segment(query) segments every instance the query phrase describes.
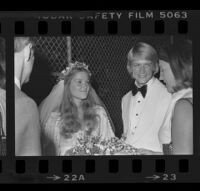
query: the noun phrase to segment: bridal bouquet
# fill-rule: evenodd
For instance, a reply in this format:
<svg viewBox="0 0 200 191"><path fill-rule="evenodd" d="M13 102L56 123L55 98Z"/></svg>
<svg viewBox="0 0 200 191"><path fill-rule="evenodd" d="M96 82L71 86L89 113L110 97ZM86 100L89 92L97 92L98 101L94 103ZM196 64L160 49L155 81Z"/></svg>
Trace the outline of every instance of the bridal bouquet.
<svg viewBox="0 0 200 191"><path fill-rule="evenodd" d="M66 152L66 155L70 156L83 155L139 155L139 153L136 148L135 148L130 145L126 144L123 136L120 140L116 137L114 137L108 140L103 141L102 142L101 137L95 137L85 136L80 138L79 138L77 142L77 145Z"/></svg>
<svg viewBox="0 0 200 191"><path fill-rule="evenodd" d="M65 153L65 155L73 156L74 155L103 155L104 149L103 145L100 144L100 137L92 136L94 137L86 136L86 135L77 139L77 143L75 147L72 148Z"/></svg>
<svg viewBox="0 0 200 191"><path fill-rule="evenodd" d="M104 150L105 155L139 155L139 151L138 153L137 149L130 145L125 142L125 138L123 137L120 139L116 138L118 137L114 137L109 140L101 143L102 144L105 146L105 152Z"/></svg>

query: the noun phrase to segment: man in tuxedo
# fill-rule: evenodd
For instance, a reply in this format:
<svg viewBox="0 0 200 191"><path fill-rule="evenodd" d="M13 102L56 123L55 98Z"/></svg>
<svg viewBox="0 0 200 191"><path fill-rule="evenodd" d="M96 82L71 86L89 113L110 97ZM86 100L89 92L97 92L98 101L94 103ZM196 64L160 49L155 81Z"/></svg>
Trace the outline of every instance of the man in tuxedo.
<svg viewBox="0 0 200 191"><path fill-rule="evenodd" d="M21 91L21 87L23 84L28 82L31 74L34 61L34 53L33 44L29 37L16 37L14 40L14 58L15 80L15 156L40 156L41 154L40 130L39 115L38 109L36 103L29 97Z"/></svg>
<svg viewBox="0 0 200 191"><path fill-rule="evenodd" d="M123 133L126 139L126 143L138 148L141 154L148 154L152 155L157 154L162 154L163 150L162 145L159 139L159 131L163 124L164 119L166 115L171 99L171 94L167 90L165 86L156 78L154 76L159 70L158 64L159 60L158 55L154 47L148 44L143 42L139 42L130 50L127 56L128 61L127 64L127 70L131 77L134 81L132 90L122 97L122 109L123 129Z"/></svg>

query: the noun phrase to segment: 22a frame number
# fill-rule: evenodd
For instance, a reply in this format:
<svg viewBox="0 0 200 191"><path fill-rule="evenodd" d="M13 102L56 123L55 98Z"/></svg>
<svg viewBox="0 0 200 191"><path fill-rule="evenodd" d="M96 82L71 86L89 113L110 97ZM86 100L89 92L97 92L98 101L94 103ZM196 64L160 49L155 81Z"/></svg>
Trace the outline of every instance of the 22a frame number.
<svg viewBox="0 0 200 191"><path fill-rule="evenodd" d="M75 174L70 175L66 174L65 176L64 174L64 181L69 182L76 182L85 181L85 176L82 174L79 175Z"/></svg>

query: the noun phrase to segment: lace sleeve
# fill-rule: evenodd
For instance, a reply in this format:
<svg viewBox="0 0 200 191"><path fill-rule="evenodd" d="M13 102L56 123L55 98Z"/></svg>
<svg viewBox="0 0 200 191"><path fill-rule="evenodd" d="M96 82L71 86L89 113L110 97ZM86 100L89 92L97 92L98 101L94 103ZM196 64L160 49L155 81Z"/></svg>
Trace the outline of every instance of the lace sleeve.
<svg viewBox="0 0 200 191"><path fill-rule="evenodd" d="M42 143L43 155L52 156L54 156L59 155L60 141L60 127L61 121L59 115L59 113L53 112L50 116L46 123L44 127L42 127Z"/></svg>
<svg viewBox="0 0 200 191"><path fill-rule="evenodd" d="M99 135L100 135L102 140L107 140L113 137L115 137L114 133L112 129L111 124L108 117L106 112L104 108L102 107L98 107L97 109L97 113L99 116L99 125L98 123Z"/></svg>

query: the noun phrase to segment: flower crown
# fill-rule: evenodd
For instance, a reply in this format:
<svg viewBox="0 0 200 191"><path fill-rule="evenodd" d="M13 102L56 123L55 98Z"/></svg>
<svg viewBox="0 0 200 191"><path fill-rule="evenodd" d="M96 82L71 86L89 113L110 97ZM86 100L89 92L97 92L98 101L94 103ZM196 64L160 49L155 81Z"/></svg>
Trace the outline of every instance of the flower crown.
<svg viewBox="0 0 200 191"><path fill-rule="evenodd" d="M88 64L87 66L84 62L80 62L76 61L74 63L70 62L72 63L68 63L70 64L60 73L65 76L69 75L72 70L75 69L82 69L86 70L89 74L91 77L91 73L88 68Z"/></svg>

